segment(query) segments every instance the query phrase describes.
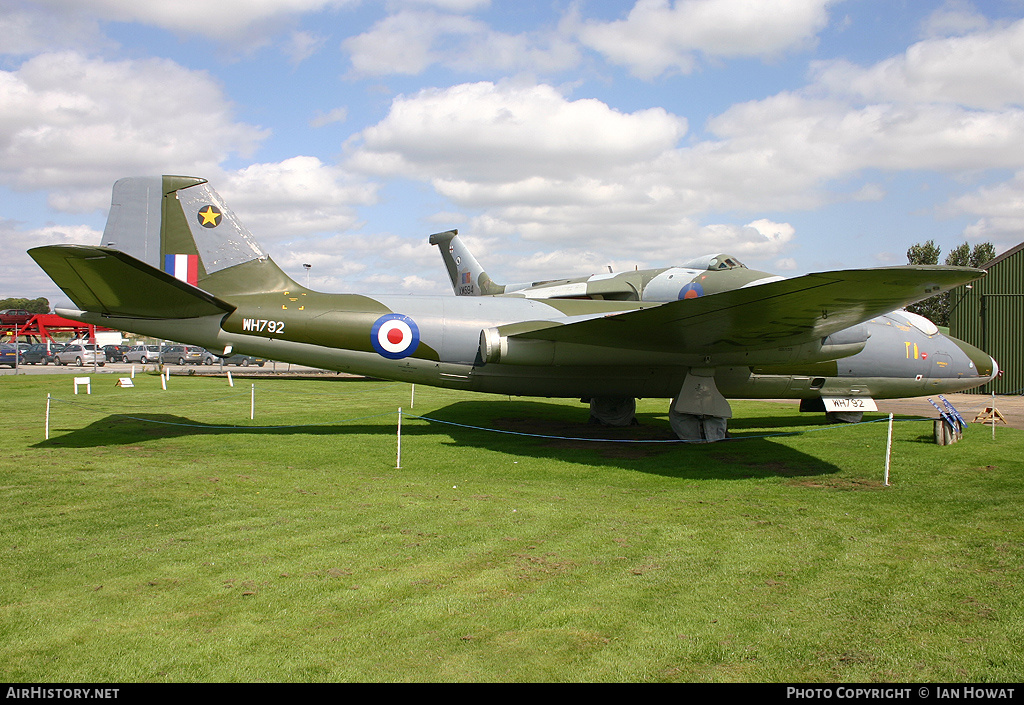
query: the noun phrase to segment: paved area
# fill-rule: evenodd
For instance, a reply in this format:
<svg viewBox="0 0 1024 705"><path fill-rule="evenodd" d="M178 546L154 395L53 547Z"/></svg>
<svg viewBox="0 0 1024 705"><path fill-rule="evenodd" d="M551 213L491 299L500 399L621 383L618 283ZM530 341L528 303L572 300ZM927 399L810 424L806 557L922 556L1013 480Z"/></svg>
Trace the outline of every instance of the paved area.
<svg viewBox="0 0 1024 705"><path fill-rule="evenodd" d="M917 415L933 418L937 418L937 413L925 397L917 398L886 400L875 400L880 412L907 415ZM959 393L944 395L968 423L972 422L975 417L993 404L992 395ZM1024 430L1024 396L1019 395L1009 396L997 396L995 398L995 408L999 411L1010 427ZM937 398L933 397L937 403Z"/></svg>

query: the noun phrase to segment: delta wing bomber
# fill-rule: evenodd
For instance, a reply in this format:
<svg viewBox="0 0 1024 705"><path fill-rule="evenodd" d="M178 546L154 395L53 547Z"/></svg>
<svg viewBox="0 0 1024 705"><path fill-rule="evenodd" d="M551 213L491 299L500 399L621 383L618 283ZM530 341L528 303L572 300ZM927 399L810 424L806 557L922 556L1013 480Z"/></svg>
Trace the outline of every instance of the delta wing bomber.
<svg viewBox="0 0 1024 705"><path fill-rule="evenodd" d="M691 370L690 393L677 396L672 410L690 414L672 414L678 433L692 435L724 432L724 419L729 417L727 398L799 398L802 411L825 411L831 421L859 421L865 410L875 410L874 398L899 398L961 391L987 382L999 371L992 357L965 342L944 334L928 319L904 310L893 310L829 335L822 343L819 360L797 352L790 361L742 366L726 364L709 369L698 362ZM507 285L495 284L455 230L430 235L429 244L437 245L457 296L511 296L535 299L565 298L628 301L665 302L699 298L728 291L784 281L784 277L749 269L733 256L724 253L710 254L676 266ZM623 425L632 422L636 401L630 397L590 397L591 417L604 424ZM753 348L757 342L747 339L740 344ZM713 336L716 324L709 320L707 329ZM689 420L688 430L677 427Z"/></svg>

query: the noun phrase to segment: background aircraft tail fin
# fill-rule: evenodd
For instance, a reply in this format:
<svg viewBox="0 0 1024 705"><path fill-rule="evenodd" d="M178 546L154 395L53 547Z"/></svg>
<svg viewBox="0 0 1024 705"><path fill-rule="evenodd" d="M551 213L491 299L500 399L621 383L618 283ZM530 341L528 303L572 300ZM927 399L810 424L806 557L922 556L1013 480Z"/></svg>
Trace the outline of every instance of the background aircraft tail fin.
<svg viewBox="0 0 1024 705"><path fill-rule="evenodd" d="M458 236L458 230L453 230L432 234L429 238L430 244L438 246L450 277L454 292L459 296L473 296L504 294L505 286L494 283Z"/></svg>
<svg viewBox="0 0 1024 705"><path fill-rule="evenodd" d="M219 296L301 288L275 264L205 179L194 177L165 175L156 177L132 177L118 180L114 185L110 210L101 245L123 252L182 281Z"/></svg>

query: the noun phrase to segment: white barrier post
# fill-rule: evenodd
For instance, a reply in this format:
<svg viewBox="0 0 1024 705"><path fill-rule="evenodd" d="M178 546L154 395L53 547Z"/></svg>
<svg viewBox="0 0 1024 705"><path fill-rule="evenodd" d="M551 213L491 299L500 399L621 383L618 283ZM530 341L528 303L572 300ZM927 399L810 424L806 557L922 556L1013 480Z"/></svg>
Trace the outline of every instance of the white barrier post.
<svg viewBox="0 0 1024 705"><path fill-rule="evenodd" d="M995 440L996 414L996 395L994 391L992 393L992 440Z"/></svg>
<svg viewBox="0 0 1024 705"><path fill-rule="evenodd" d="M230 370L227 371L227 376L229 384L229 386L233 388L234 385L232 375Z"/></svg>
<svg viewBox="0 0 1024 705"><path fill-rule="evenodd" d="M166 391L167 387L166 380L164 376L163 371L161 371L160 374L162 390Z"/></svg>
<svg viewBox="0 0 1024 705"><path fill-rule="evenodd" d="M254 382L251 386L251 392L250 415L250 420L254 420L254 390L255 384L254 386Z"/></svg>
<svg viewBox="0 0 1024 705"><path fill-rule="evenodd" d="M135 375L135 365L133 364L131 368L131 379L134 379Z"/></svg>
<svg viewBox="0 0 1024 705"><path fill-rule="evenodd" d="M51 396L48 392L47 396L45 418L45 439L48 440L49 438L49 422L50 414Z"/></svg>
<svg viewBox="0 0 1024 705"><path fill-rule="evenodd" d="M888 425L888 432L885 465L885 474L884 485L889 487L889 476L891 452L893 418L893 413L890 411Z"/></svg>
<svg viewBox="0 0 1024 705"><path fill-rule="evenodd" d="M412 409L414 408L415 388L415 384L411 384L411 395L410 408Z"/></svg>
<svg viewBox="0 0 1024 705"><path fill-rule="evenodd" d="M401 433L402 411L401 407L399 407L398 412L397 441L397 450L396 469L401 469Z"/></svg>

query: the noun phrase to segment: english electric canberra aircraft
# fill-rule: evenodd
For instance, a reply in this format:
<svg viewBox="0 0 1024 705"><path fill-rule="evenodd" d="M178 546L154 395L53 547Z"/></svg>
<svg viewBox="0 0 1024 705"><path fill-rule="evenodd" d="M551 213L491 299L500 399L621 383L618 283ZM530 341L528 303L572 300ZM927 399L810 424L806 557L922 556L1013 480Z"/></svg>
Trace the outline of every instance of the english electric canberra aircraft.
<svg viewBox="0 0 1024 705"><path fill-rule="evenodd" d="M315 292L295 282L274 263L204 178L180 176L123 178L115 183L109 217L100 246L57 245L34 248L28 252L79 309L57 311L72 319L225 351L400 381L499 394L615 400L656 397L671 398L670 421L677 435L686 440L716 440L724 437L731 398L840 398L853 405L871 397L920 395L966 389L989 381L998 370L993 358L965 343L916 328L912 319L889 323L895 344L884 346L904 372L899 379L845 373L844 361L862 351L880 326L863 325L891 311L978 278L984 271L961 267L911 266L826 272L779 280L720 259L709 259L695 282L692 267L671 268L640 287L649 292L657 280L671 287L678 276L700 286L699 294L665 301L645 300L642 290L633 300L515 296L371 296Z"/></svg>

